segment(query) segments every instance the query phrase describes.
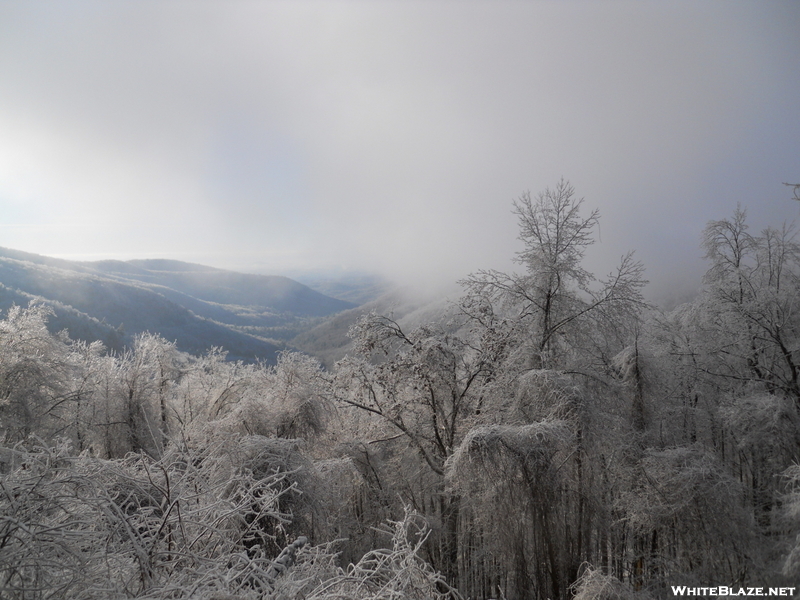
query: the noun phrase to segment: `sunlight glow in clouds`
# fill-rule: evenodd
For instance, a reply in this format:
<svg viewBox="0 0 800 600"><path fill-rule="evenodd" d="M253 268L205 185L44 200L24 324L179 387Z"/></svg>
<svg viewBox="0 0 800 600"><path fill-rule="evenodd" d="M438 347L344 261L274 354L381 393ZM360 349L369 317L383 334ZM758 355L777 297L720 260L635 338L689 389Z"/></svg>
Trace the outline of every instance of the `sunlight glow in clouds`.
<svg viewBox="0 0 800 600"><path fill-rule="evenodd" d="M122 2L27 3L20 0L0 4L0 245L42 254L89 258L158 256L275 273L300 268L341 267L378 271L403 280L453 280L479 268L506 268L519 245L510 203L527 189L535 193L566 176L589 206L601 209L601 242L591 256L592 268L605 272L627 249L635 249L650 278L663 287L684 279L693 287L701 270L699 236L706 221L730 216L738 201L749 208L754 229L797 217L798 208L781 182L800 179L800 78L800 7L796 3L658 2Z"/></svg>

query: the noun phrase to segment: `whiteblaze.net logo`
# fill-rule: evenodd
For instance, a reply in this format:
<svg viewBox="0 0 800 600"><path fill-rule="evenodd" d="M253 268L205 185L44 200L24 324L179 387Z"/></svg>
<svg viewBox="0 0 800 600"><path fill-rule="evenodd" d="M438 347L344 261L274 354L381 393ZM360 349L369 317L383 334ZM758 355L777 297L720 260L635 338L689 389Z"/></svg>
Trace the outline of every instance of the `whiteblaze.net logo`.
<svg viewBox="0 0 800 600"><path fill-rule="evenodd" d="M796 587L731 587L727 586L705 587L671 586L673 595L676 596L794 596Z"/></svg>

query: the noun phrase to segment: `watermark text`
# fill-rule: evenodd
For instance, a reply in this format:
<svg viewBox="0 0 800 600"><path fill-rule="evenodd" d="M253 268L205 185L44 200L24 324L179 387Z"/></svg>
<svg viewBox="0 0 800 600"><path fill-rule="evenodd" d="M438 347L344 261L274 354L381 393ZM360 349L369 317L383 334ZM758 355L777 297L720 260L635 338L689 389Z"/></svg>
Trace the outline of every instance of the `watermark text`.
<svg viewBox="0 0 800 600"><path fill-rule="evenodd" d="M673 595L678 596L794 596L797 588L793 587L735 587L727 586L705 587L677 586L671 586Z"/></svg>

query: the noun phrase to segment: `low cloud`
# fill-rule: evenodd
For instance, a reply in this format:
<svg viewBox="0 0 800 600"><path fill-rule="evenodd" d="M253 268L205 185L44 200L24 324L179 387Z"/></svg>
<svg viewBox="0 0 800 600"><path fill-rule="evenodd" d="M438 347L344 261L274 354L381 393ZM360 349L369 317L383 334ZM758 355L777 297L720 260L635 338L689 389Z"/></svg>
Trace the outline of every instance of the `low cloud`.
<svg viewBox="0 0 800 600"><path fill-rule="evenodd" d="M282 270L325 267L378 271L401 280L455 279L478 268L507 268L519 245L510 203L527 189L535 193L565 176L601 215L600 239L589 261L603 273L628 249L636 249L657 289L697 279L702 269L698 237L708 219L728 217L738 202L750 207L755 227L794 218L798 208L781 182L800 178L800 124L796 117L799 8L790 4L729 5L725 3L442 2L284 2L148 2L4 3L0 8L0 244L43 254L79 256L164 256L241 269Z"/></svg>

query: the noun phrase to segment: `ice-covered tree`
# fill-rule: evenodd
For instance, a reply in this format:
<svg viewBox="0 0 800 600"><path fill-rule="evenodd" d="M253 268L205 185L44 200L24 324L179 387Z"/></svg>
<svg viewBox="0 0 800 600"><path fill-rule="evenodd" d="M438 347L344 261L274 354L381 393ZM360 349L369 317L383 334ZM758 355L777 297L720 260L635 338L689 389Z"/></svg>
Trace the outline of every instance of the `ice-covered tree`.
<svg viewBox="0 0 800 600"><path fill-rule="evenodd" d="M6 443L13 443L24 439L31 434L49 437L69 423L70 398L67 382L69 372L68 361L69 351L64 337L50 335L46 327L46 322L52 311L43 304L32 303L28 308L13 306L0 324L0 435Z"/></svg>
<svg viewBox="0 0 800 600"><path fill-rule="evenodd" d="M584 199L577 199L573 188L566 180L561 180L554 189L548 189L534 197L527 193L514 203L514 212L518 218L523 249L517 254L516 261L525 268L523 273L505 273L493 270L478 271L463 282L467 293L461 307L466 314L486 327L492 324L495 337L514 337L516 345L524 347L526 368L557 368L563 366L568 355L577 348L590 343L586 333L599 327L607 329L611 326L624 327L630 324L644 305L641 289L645 284L642 264L634 259L632 253L625 255L616 269L604 278L597 278L582 265L586 251L594 242L594 230L599 220L599 213L596 209L587 216L580 214Z"/></svg>
<svg viewBox="0 0 800 600"><path fill-rule="evenodd" d="M749 234L745 210L738 208L733 218L710 222L704 231L704 246L711 265L705 277L707 308L715 317L709 324L713 338L719 346L716 363L709 367L714 375L732 380L757 382L769 391L789 395L800 409L800 364L797 341L800 334L800 246L795 240L795 228L785 224L781 229L768 227L759 235Z"/></svg>
<svg viewBox="0 0 800 600"><path fill-rule="evenodd" d="M384 431L380 436L388 443L400 439L412 450L408 456L419 457L425 468L409 464L406 479L416 483L403 490L404 499L426 514L435 514L441 525L433 539L438 545L433 557L436 564L452 578L457 568L457 529L459 497L445 492L444 483L445 464L471 425L476 422L489 369L485 354L458 335L436 325L425 325L407 333L392 318L371 313L361 318L351 330L358 354L337 363L335 384L336 396L340 404L371 416Z"/></svg>

